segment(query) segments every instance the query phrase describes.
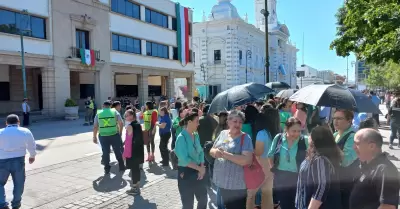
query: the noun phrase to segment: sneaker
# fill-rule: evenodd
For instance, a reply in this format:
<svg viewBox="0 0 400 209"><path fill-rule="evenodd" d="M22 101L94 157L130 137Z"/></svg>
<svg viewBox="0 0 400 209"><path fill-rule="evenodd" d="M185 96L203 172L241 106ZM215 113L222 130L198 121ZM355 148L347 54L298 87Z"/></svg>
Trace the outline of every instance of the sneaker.
<svg viewBox="0 0 400 209"><path fill-rule="evenodd" d="M391 144L389 144L389 149L393 149L393 145Z"/></svg>
<svg viewBox="0 0 400 209"><path fill-rule="evenodd" d="M130 190L126 191L126 194L135 196L140 194L140 190L136 188L131 188Z"/></svg>

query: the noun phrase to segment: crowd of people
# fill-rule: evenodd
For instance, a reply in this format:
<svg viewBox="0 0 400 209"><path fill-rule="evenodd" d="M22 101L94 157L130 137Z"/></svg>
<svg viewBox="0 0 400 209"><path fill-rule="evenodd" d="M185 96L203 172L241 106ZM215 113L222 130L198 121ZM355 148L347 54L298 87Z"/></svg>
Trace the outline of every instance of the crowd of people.
<svg viewBox="0 0 400 209"><path fill-rule="evenodd" d="M256 207L264 209L359 209L396 209L398 204L400 183L397 169L382 150L383 139L377 128L377 122L373 115L358 113L348 110L314 106L293 102L286 98L276 98L272 96L267 100L234 107L232 110L215 113L209 113L210 105L201 102L196 98L190 102L177 99L172 102L167 100L158 102L149 101L139 110L136 104L123 104L119 101L105 101L101 110L97 111L93 121L93 142L101 144L103 154L101 162L104 166L105 176L110 174L110 155L112 146L121 173L129 168L132 183L127 195L140 195L140 183L142 164L146 162L150 164L155 163L155 152L160 151L162 166L170 166L177 171L177 184L183 209L192 209L196 197L198 209L207 209L207 194L212 190L217 190L217 205L219 209L252 209ZM7 128L0 130L0 142L10 134L18 134L27 136L19 141L7 144L7 148L29 146L33 163L35 152L31 148L34 144L33 137L29 137L27 130L18 127L18 116L12 115L7 118ZM388 115L392 130L390 146L397 135L400 119L400 100L396 95L390 102ZM249 175L248 168L260 165L263 174L261 183L254 188L249 188ZM11 158L1 158L0 163L13 164L23 156L21 152ZM156 151L154 139L158 129L160 140L159 147ZM5 154L0 146L0 157ZM94 107L89 98L88 107ZM13 204L20 205L18 197ZM172 138L171 147L167 146Z"/></svg>

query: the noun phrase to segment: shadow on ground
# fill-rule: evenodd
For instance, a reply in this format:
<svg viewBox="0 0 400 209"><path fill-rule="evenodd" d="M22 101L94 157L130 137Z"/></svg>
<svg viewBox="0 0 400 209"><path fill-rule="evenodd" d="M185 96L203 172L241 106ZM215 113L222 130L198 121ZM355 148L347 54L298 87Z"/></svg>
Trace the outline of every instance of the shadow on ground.
<svg viewBox="0 0 400 209"><path fill-rule="evenodd" d="M129 205L129 209L139 209L137 208L144 209L157 209L157 207L156 203L150 203L149 200L142 198L144 197L139 196L135 196L134 199L134 201L132 205Z"/></svg>
<svg viewBox="0 0 400 209"><path fill-rule="evenodd" d="M79 120L69 121L49 121L37 123L29 127L35 138L35 140L50 139L54 139L58 137L68 136L72 136L88 132L91 132L93 128L92 126L83 126L84 121L80 119Z"/></svg>
<svg viewBox="0 0 400 209"><path fill-rule="evenodd" d="M123 188L127 186L128 182L122 178L123 174L123 173L118 170L118 165L114 163L111 168L111 174L114 174L112 178L111 175L105 175L100 177L93 181L93 189L98 192L107 192L116 191Z"/></svg>

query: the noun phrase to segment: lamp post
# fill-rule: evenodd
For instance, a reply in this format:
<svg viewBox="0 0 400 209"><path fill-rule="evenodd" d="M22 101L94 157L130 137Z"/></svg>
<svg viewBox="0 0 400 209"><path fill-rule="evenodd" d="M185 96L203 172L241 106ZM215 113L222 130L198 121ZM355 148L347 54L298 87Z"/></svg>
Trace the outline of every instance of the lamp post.
<svg viewBox="0 0 400 209"><path fill-rule="evenodd" d="M206 90L205 92L206 96L206 98L205 98L207 102L208 94L207 95L208 90L208 85L206 85L206 72L205 67L203 62L200 66L201 67L201 71L203 74L203 79Z"/></svg>
<svg viewBox="0 0 400 209"><path fill-rule="evenodd" d="M266 52L266 58L265 62L266 74L266 83L270 82L269 81L269 65L270 67L269 58L269 47L268 26L268 18L269 14L268 9L268 1L264 1L265 3L265 9L263 9L259 12L264 15L265 19L264 26L265 24L265 32L266 48L265 46Z"/></svg>
<svg viewBox="0 0 400 209"><path fill-rule="evenodd" d="M20 32L21 48L21 62L22 76L23 82L24 98L27 98L27 94L26 79L25 61L24 58L24 49L23 32L25 31L29 31L29 29L26 29L20 28ZM29 28L30 24L30 18L28 12L29 11L25 9L20 13L22 14L24 18L21 18L21 22L26 18L27 20L27 24ZM20 23L22 27L22 25L24 24Z"/></svg>
<svg viewBox="0 0 400 209"><path fill-rule="evenodd" d="M246 69L245 74L246 72L245 78L246 84L248 80L248 74L247 76L248 72L248 58L251 59L251 57L252 53L251 50L247 50L246 53Z"/></svg>

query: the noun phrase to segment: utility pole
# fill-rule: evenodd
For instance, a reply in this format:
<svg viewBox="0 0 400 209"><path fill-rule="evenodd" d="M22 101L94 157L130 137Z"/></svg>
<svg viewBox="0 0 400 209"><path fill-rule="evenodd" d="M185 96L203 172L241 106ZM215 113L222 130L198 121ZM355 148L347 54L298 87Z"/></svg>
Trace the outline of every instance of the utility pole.
<svg viewBox="0 0 400 209"><path fill-rule="evenodd" d="M20 28L20 32L21 48L21 64L22 74L23 84L24 98L27 98L27 94L26 79L26 71L25 67L24 52L24 47L23 32L28 30ZM24 9L25 10L22 10L21 14L24 15L23 17L27 19L27 24L29 28L30 24L30 19L28 15L28 10ZM22 25L24 24L20 23L22 27Z"/></svg>
<svg viewBox="0 0 400 209"><path fill-rule="evenodd" d="M208 85L206 83L206 75L204 63L203 63L199 66L201 67L201 71L203 74L203 79L206 90L205 92L206 96L205 96L206 98L205 99L207 102L208 96Z"/></svg>
<svg viewBox="0 0 400 209"><path fill-rule="evenodd" d="M346 81L348 87L349 84L349 64L348 55L347 58L347 72Z"/></svg>
<svg viewBox="0 0 400 209"><path fill-rule="evenodd" d="M269 78L269 65L270 67L269 58L269 47L268 26L268 18L269 14L268 9L268 2L269 1L265 0L265 9L263 9L259 12L264 15L265 19L264 18L265 32L265 37L266 43L265 41L266 57L265 65L266 71L266 83L268 83L270 79Z"/></svg>

